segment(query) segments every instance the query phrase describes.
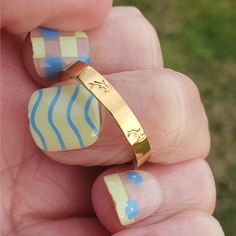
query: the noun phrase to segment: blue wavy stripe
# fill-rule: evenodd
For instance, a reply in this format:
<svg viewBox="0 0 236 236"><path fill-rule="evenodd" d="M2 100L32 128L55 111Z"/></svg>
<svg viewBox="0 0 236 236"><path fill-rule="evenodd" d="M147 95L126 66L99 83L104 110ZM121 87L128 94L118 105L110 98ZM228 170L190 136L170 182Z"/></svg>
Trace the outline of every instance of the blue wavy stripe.
<svg viewBox="0 0 236 236"><path fill-rule="evenodd" d="M81 88L77 85L73 94L68 104L67 111L67 120L69 124L76 136L80 144L80 147L84 147L84 144L81 136L79 131L73 122L71 118L71 112L73 104L79 92L79 88Z"/></svg>
<svg viewBox="0 0 236 236"><path fill-rule="evenodd" d="M66 149L65 148L65 145L61 135L57 127L55 126L52 115L53 115L53 112L57 102L61 93L61 87L57 87L57 91L55 96L52 101L49 107L48 114L48 118L50 125L54 131L57 137L60 144L62 150Z"/></svg>
<svg viewBox="0 0 236 236"><path fill-rule="evenodd" d="M86 103L84 110L84 116L87 122L90 127L94 132L96 135L97 137L99 133L99 132L97 128L91 119L89 115L89 111L90 107L91 104L93 99L94 99L94 96L90 95Z"/></svg>
<svg viewBox="0 0 236 236"><path fill-rule="evenodd" d="M36 100L34 105L33 106L30 118L30 122L32 127L40 139L41 142L43 146L43 148L46 152L48 149L48 147L46 142L42 134L38 128L36 124L35 119L36 113L42 98L43 92L43 90L39 90L38 93L38 95L37 100Z"/></svg>

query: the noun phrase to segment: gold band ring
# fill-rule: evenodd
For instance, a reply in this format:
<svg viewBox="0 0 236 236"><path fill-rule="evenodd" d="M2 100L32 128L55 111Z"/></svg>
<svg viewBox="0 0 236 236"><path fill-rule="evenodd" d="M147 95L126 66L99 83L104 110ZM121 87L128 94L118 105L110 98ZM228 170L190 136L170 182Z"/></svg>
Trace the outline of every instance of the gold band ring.
<svg viewBox="0 0 236 236"><path fill-rule="evenodd" d="M135 156L134 165L135 168L138 168L150 157L151 153L150 145L146 135L141 125L136 117L124 100L119 94L112 86L103 76L90 66L82 62L75 62L64 69L62 73L62 80L68 79L68 77L75 79L87 89L107 110L114 118L132 148L133 152Z"/></svg>

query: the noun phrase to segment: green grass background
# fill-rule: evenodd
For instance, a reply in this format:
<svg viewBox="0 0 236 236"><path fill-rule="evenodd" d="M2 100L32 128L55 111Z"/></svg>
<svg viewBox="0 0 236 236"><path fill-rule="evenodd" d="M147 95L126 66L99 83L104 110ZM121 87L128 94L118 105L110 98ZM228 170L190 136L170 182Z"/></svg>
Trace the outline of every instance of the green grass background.
<svg viewBox="0 0 236 236"><path fill-rule="evenodd" d="M178 0L174 1L168 0L114 0L114 5L130 5L138 7L156 28L161 42L165 64L165 66L187 74L193 79L198 86L208 115L212 141L212 146L210 155L208 160L213 170L216 179L218 196L215 216L221 223L224 229L226 235L233 236L236 232L236 0L215 1L211 0Z"/></svg>

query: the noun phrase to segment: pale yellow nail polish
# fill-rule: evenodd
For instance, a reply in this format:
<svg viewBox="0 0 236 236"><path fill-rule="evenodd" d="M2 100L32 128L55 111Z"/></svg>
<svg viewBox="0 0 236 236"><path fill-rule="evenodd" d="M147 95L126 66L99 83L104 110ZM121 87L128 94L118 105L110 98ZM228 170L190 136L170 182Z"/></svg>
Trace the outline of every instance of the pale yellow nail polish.
<svg viewBox="0 0 236 236"><path fill-rule="evenodd" d="M50 87L52 88L41 89L35 92L32 96L29 103L28 110L31 134L35 142L42 150L49 151L57 151L79 149L87 147L93 144L97 140L100 130L100 114L98 101L81 85L66 85L68 86Z"/></svg>
<svg viewBox="0 0 236 236"><path fill-rule="evenodd" d="M161 192L159 184L155 177L147 172L143 171L125 171L127 172L115 173L110 175L104 176L105 186L106 184L107 189L113 200L115 209L121 224L123 226L131 224L141 220L150 215L160 206L161 200Z"/></svg>

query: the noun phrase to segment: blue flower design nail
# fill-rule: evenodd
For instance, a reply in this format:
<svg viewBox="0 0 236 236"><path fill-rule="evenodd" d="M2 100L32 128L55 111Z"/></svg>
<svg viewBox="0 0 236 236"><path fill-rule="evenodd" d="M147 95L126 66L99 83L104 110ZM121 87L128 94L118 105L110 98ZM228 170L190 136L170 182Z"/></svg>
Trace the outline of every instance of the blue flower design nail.
<svg viewBox="0 0 236 236"><path fill-rule="evenodd" d="M130 172L128 172L127 176L128 174L128 179L132 181L133 183L138 185L138 184L142 183L143 179L143 178L138 172L132 171Z"/></svg>
<svg viewBox="0 0 236 236"><path fill-rule="evenodd" d="M139 214L138 204L136 200L128 200L125 209L126 216L127 216L129 220L131 220L138 216Z"/></svg>

